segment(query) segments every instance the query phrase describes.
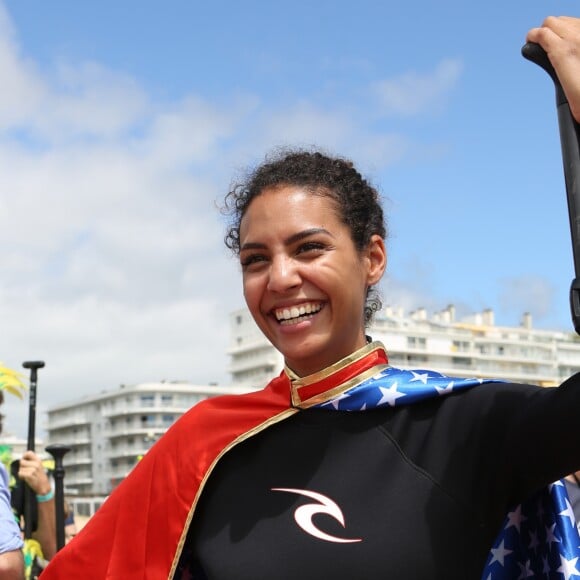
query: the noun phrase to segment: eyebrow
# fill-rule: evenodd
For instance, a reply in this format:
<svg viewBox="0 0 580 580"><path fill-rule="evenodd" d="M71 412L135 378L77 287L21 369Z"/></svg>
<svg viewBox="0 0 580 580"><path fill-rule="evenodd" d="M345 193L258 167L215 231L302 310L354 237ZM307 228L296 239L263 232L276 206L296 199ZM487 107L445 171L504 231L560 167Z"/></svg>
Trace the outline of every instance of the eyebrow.
<svg viewBox="0 0 580 580"><path fill-rule="evenodd" d="M329 231L324 228L310 228L293 234L284 240L284 245L288 246L311 236L319 234L325 234L334 237ZM267 244L256 242L249 242L241 245L240 251L255 249L265 249Z"/></svg>

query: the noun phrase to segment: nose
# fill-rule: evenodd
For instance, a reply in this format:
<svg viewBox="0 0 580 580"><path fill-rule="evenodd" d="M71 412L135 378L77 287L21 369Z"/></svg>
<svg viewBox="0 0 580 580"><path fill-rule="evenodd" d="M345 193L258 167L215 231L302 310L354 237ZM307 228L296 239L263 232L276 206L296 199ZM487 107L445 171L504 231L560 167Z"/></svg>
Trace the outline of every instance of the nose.
<svg viewBox="0 0 580 580"><path fill-rule="evenodd" d="M301 277L298 270L297 265L289 256L279 256L272 259L267 288L273 292L282 293L301 284Z"/></svg>

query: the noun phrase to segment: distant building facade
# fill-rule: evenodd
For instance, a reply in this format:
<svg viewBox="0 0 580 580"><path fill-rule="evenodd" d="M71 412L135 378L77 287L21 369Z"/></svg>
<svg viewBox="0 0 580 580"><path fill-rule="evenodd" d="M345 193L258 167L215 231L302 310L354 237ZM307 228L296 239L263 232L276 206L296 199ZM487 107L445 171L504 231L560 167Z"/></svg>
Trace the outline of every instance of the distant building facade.
<svg viewBox="0 0 580 580"><path fill-rule="evenodd" d="M66 470L65 485L70 492L83 496L106 495L126 476L140 458L178 417L202 399L223 394L237 394L261 388L283 368L283 359L257 328L249 312L245 309L231 313L230 360L231 386L202 386L176 382L149 383L127 386L53 407L48 412L47 432L50 443L61 443L72 447L64 461ZM493 311L488 310L465 319L456 320L454 306L449 307L429 317L423 308L407 314L400 309L388 307L378 314L368 334L385 344L391 364L398 367L433 369L448 375L471 377L492 377L553 387L580 370L580 337L571 332L533 329L531 316L525 313L519 327L495 326Z"/></svg>
<svg viewBox="0 0 580 580"><path fill-rule="evenodd" d="M445 309L430 316L421 308L406 315L400 308L387 307L377 314L368 334L385 345L391 365L399 367L432 369L451 376L500 378L512 381L553 387L580 370L580 337L572 332L533 329L531 315L525 312L519 327L496 327L492 309L457 321L452 304ZM282 357L260 332L247 310L240 310L230 315L231 339L229 350L230 360L229 370L233 384L261 387L284 366Z"/></svg>

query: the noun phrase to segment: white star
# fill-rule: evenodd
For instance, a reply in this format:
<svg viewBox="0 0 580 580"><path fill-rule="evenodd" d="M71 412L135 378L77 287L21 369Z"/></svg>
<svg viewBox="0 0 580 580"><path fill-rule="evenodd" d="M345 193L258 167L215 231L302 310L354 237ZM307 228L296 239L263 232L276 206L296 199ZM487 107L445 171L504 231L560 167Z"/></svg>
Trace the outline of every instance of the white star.
<svg viewBox="0 0 580 580"><path fill-rule="evenodd" d="M504 547L504 542L503 538L501 542L497 548L491 548L491 553L493 557L489 565L493 564L495 562L499 562L504 567L504 560L506 556L513 552L512 550L509 550Z"/></svg>
<svg viewBox="0 0 580 580"><path fill-rule="evenodd" d="M534 576L534 572L530 569L531 562L528 559L525 564L525 565L519 562L518 561L518 565L520 568L520 575L518 578L518 580L532 576Z"/></svg>
<svg viewBox="0 0 580 580"><path fill-rule="evenodd" d="M508 512L508 522L505 529L507 529L513 526L517 528L518 532L520 532L520 524L528 519L521 513L522 507L520 503L513 512Z"/></svg>
<svg viewBox="0 0 580 580"><path fill-rule="evenodd" d="M360 409L360 411L362 411L366 410L366 402L365 402Z"/></svg>
<svg viewBox="0 0 580 580"><path fill-rule="evenodd" d="M561 555L560 556L561 564L557 571L562 573L565 580L569 580L571 576L576 575L580 575L580 571L576 568L576 564L578 560L578 557L575 557L570 560L567 559Z"/></svg>
<svg viewBox="0 0 580 580"><path fill-rule="evenodd" d="M452 380L451 382L448 383L446 387L442 387L434 386L437 391L439 395L447 394L451 392L452 392L454 384Z"/></svg>
<svg viewBox="0 0 580 580"><path fill-rule="evenodd" d="M377 405L380 406L386 403L393 407L398 398L406 396L405 393L399 393L397 390L397 382L394 382L390 388L379 387L382 396Z"/></svg>
<svg viewBox="0 0 580 580"><path fill-rule="evenodd" d="M339 402L343 399L347 398L350 396L347 392L343 393L339 396L330 401L331 404L337 411L339 407Z"/></svg>
<svg viewBox="0 0 580 580"><path fill-rule="evenodd" d="M559 543L561 542L559 538L555 535L555 530L556 524L554 523L550 528L546 527L546 541L551 548L551 542L555 543Z"/></svg>
<svg viewBox="0 0 580 580"><path fill-rule="evenodd" d="M559 516L566 517L570 518L570 521L571 525L575 525L575 518L573 510L569 501L566 497L565 499L566 507L566 509L558 514Z"/></svg>
<svg viewBox="0 0 580 580"><path fill-rule="evenodd" d="M382 378L386 378L389 372L389 368L379 371L370 378L370 380L375 381Z"/></svg>
<svg viewBox="0 0 580 580"><path fill-rule="evenodd" d="M418 381L423 382L421 383L425 385L429 376L428 372L422 373L418 373L414 371L411 371L412 375L413 373L413 378L409 380L409 382L413 382Z"/></svg>

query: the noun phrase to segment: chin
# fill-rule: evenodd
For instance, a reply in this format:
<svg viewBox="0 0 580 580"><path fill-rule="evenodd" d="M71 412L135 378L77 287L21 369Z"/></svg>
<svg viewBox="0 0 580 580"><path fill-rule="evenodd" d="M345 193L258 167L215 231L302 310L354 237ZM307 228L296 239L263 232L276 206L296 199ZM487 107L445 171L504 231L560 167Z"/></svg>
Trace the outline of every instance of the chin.
<svg viewBox="0 0 580 580"><path fill-rule="evenodd" d="M283 350L279 348L282 353L287 364L293 370L303 376L309 375L317 372L336 362L340 357L335 359L327 354L327 349L318 348L314 345L305 344L298 348L287 349Z"/></svg>

